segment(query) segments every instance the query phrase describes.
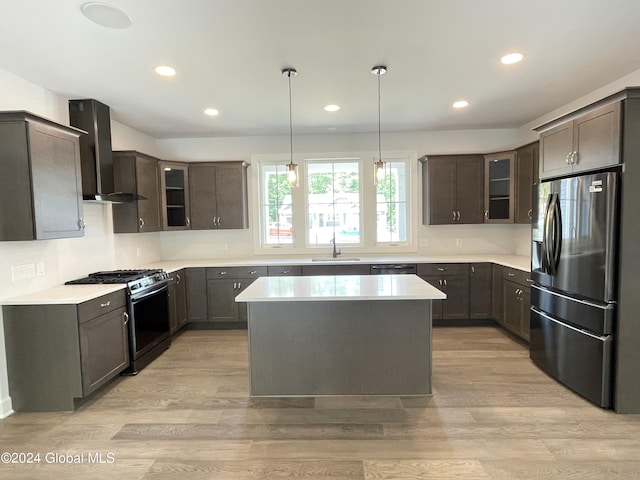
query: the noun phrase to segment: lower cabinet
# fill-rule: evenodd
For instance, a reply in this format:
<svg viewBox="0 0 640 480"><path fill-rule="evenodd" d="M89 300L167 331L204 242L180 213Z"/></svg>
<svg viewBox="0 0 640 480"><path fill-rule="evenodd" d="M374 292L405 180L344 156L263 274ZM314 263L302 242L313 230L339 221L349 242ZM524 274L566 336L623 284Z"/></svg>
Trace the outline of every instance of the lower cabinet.
<svg viewBox="0 0 640 480"><path fill-rule="evenodd" d="M492 263L473 263L469 265L469 319L490 319L492 316Z"/></svg>
<svg viewBox="0 0 640 480"><path fill-rule="evenodd" d="M500 323L509 330L520 337L528 341L530 333L530 273L505 267L503 273L503 317Z"/></svg>
<svg viewBox="0 0 640 480"><path fill-rule="evenodd" d="M123 289L80 304L18 305L3 307L9 388L14 411L63 411L74 410L77 400L86 397L115 377L129 365L129 343L125 291Z"/></svg>
<svg viewBox="0 0 640 480"><path fill-rule="evenodd" d="M492 317L501 324L503 321L503 311L504 307L503 302L503 298L504 294L503 289L503 272L505 267L498 264L492 264Z"/></svg>
<svg viewBox="0 0 640 480"><path fill-rule="evenodd" d="M222 326L231 327L244 326L247 322L247 308L245 303L236 303L234 298L259 277L268 275L268 267L259 266L248 266L250 267L206 268L206 277L207 322L217 323Z"/></svg>
<svg viewBox="0 0 640 480"><path fill-rule="evenodd" d="M168 288L169 310L170 329L172 335L183 327L188 322L187 309L187 297L186 278L185 269L172 273Z"/></svg>
<svg viewBox="0 0 640 480"><path fill-rule="evenodd" d="M432 301L432 319L437 320L469 319L469 265L465 263L459 264L417 264L417 274L426 281L443 292L447 295L447 300L436 300Z"/></svg>

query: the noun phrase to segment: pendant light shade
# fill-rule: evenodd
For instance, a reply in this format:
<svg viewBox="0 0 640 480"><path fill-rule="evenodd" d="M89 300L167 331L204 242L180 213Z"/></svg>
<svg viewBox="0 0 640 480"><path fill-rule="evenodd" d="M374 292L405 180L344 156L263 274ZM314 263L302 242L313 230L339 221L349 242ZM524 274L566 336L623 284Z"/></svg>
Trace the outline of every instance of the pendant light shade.
<svg viewBox="0 0 640 480"><path fill-rule="evenodd" d="M297 75L297 71L293 68L287 67L281 70L282 75L288 78L289 104L289 116L290 138L290 161L287 167L287 180L291 186L298 186L298 181L299 177L298 172L298 165L293 162L293 143L292 120L292 106L291 83L291 77Z"/></svg>
<svg viewBox="0 0 640 480"><path fill-rule="evenodd" d="M384 169L385 164L382 159L381 150L381 100L380 77L387 72L387 67L382 65L372 67L371 73L377 76L378 88L378 159L374 163L374 181L377 186L384 178L385 174Z"/></svg>

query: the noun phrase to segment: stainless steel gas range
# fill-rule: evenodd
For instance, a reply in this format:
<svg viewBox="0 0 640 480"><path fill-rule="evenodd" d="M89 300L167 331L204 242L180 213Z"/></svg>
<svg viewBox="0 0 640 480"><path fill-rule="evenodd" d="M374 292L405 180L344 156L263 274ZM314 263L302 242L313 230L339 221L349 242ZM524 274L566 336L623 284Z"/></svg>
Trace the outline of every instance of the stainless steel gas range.
<svg viewBox="0 0 640 480"><path fill-rule="evenodd" d="M66 282L67 285L80 284L126 284L130 359L130 366L122 374L135 375L170 346L170 333L168 299L168 289L169 275L161 269L142 269L140 270L122 270L106 271L91 273L87 277Z"/></svg>

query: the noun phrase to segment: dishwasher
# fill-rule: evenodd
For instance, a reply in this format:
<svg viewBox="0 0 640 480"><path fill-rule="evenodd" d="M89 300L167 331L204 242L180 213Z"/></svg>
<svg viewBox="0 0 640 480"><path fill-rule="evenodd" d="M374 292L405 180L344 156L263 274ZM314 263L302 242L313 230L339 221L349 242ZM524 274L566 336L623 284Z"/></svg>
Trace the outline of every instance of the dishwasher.
<svg viewBox="0 0 640 480"><path fill-rule="evenodd" d="M417 269L416 264L374 264L370 266L370 274L374 275L391 274L417 274Z"/></svg>

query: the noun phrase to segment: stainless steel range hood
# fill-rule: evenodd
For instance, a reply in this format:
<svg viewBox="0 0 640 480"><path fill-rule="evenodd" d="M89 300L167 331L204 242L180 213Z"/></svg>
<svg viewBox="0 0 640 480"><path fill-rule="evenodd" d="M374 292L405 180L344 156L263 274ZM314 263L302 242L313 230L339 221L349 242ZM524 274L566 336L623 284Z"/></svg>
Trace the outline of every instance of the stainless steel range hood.
<svg viewBox="0 0 640 480"><path fill-rule="evenodd" d="M83 199L90 201L110 202L119 203L130 202L144 198L136 194L125 192L114 192L113 161L112 153L110 119L110 111L108 106L94 99L69 100L69 108L70 124L85 131L89 134L80 136L80 149Z"/></svg>

